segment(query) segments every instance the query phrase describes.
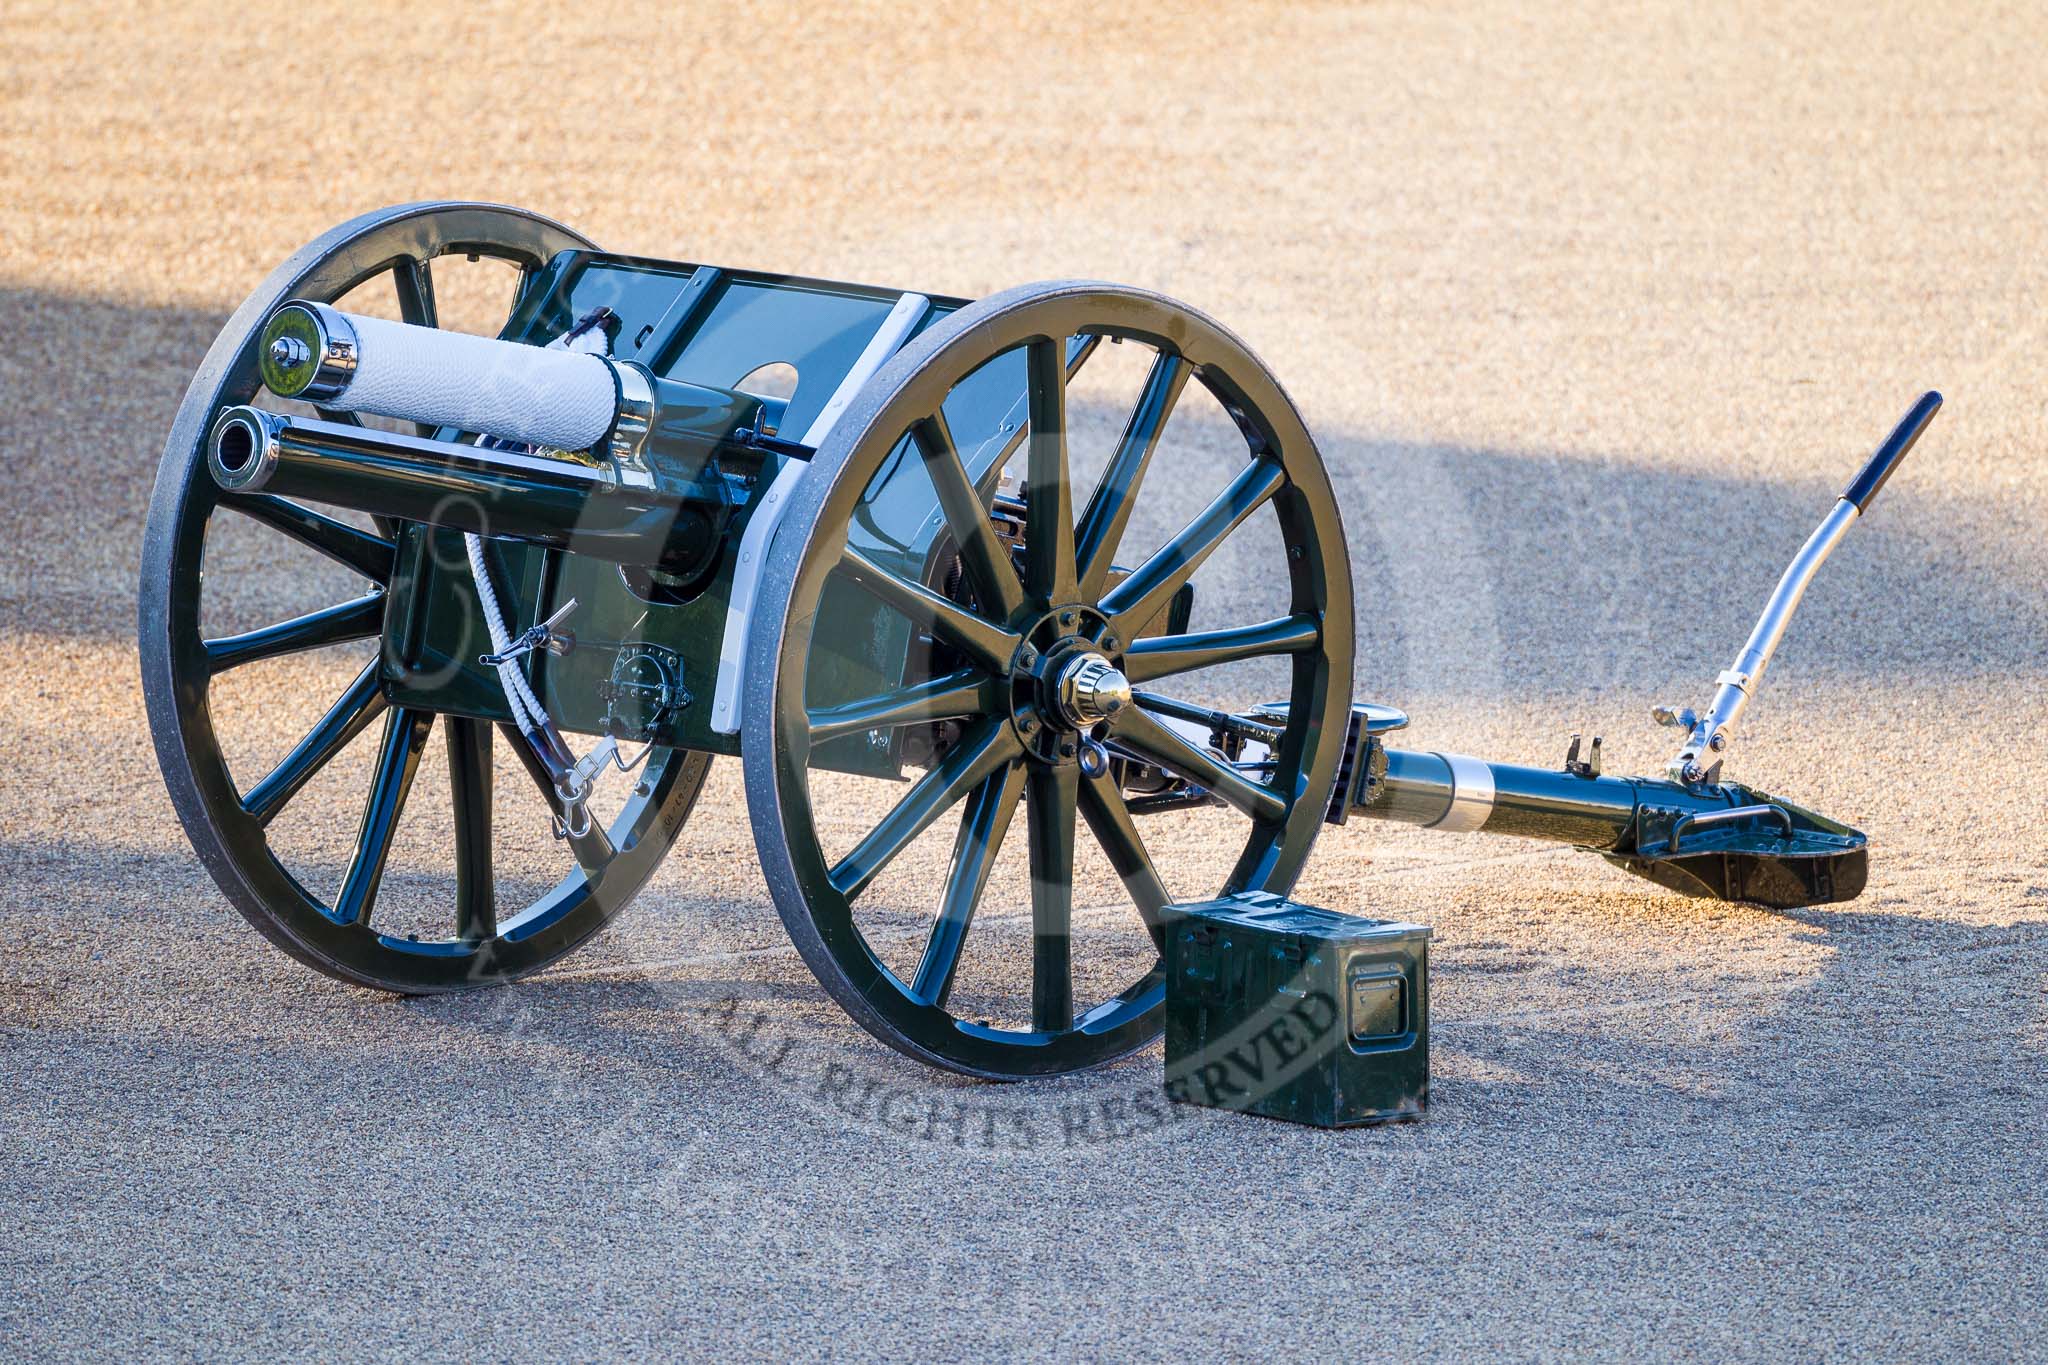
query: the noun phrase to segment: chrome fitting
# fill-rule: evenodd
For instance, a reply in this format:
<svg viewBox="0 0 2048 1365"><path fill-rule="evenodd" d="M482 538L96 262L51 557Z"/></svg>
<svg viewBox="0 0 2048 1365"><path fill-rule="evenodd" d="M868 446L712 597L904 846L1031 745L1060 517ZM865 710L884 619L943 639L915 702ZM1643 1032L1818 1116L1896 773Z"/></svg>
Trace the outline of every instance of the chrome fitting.
<svg viewBox="0 0 2048 1365"><path fill-rule="evenodd" d="M356 373L361 348L357 334L345 315L324 304L295 301L276 310L259 337L259 372L265 386L282 398L299 398L318 404L341 397Z"/></svg>
<svg viewBox="0 0 2048 1365"><path fill-rule="evenodd" d="M606 359L617 385L617 415L605 442L605 448L621 487L652 488L654 479L643 458L643 451L650 432L655 409L653 380L649 372L637 363Z"/></svg>
<svg viewBox="0 0 2048 1365"><path fill-rule="evenodd" d="M1114 717L1132 703L1132 688L1128 678L1105 658L1098 654L1083 653L1062 667L1055 681L1054 694L1058 708L1065 720L1077 729L1087 729Z"/></svg>
<svg viewBox="0 0 2048 1365"><path fill-rule="evenodd" d="M263 487L278 464L277 439L289 423L284 417L249 406L239 406L225 411L216 422L208 440L207 468L218 486L228 491L254 491Z"/></svg>

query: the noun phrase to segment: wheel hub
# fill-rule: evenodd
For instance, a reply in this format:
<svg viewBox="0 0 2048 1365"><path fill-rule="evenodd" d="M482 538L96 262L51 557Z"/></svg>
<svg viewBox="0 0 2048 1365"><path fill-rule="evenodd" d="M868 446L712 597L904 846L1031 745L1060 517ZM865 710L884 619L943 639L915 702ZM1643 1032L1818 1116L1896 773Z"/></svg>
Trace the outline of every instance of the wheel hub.
<svg viewBox="0 0 2048 1365"><path fill-rule="evenodd" d="M1012 719L1029 750L1043 761L1056 764L1076 758L1084 748L1097 747L1090 735L1133 704L1132 686L1120 668L1116 642L1109 632L1109 621L1098 608L1074 604L1048 610L1021 631L1024 641L1011 665Z"/></svg>
<svg viewBox="0 0 2048 1365"><path fill-rule="evenodd" d="M1104 656L1091 650L1081 648L1060 665L1052 680L1050 711L1061 721L1075 730L1086 730L1113 718L1133 701L1129 679Z"/></svg>

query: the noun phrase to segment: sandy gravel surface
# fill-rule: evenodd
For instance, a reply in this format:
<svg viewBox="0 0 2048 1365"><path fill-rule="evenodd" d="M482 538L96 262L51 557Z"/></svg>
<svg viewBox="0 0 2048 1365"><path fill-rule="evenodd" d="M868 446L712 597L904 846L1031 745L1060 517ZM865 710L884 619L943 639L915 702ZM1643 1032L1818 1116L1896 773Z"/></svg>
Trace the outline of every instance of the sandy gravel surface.
<svg viewBox="0 0 2048 1365"><path fill-rule="evenodd" d="M874 1354L1754 1355L2003 1358L2048 1350L2048 766L2048 479L2048 99L2038 59L2048 28L2027 7L1633 5L1562 20L1541 4L1062 9L757 5L721 12L368 4L249 13L5 1L0 17L0 672L10 773L0 791L0 1351L11 1356ZM139 703L132 629L137 545L162 435L188 375L227 312L290 249L364 208L433 196L514 201L638 252L978 294L1031 278L1092 274L1176 293L1224 319L1263 352L1309 416L1342 489L1360 591L1360 691L1410 708L1418 744L1551 763L1575 728L1605 733L1611 772L1662 760L1647 703L1700 696L1808 524L1921 388L1949 395L1935 429L1817 583L1752 717L1739 771L1871 831L1872 884L1855 904L1787 915L1669 897L1568 849L1351 828L1322 842L1301 891L1324 905L1416 917L1436 927L1436 1106L1422 1125L1337 1135L1194 1112L1147 1132L1120 1106L1156 1082L1156 1049L1102 1073L1024 1089L960 1085L885 1052L826 1003L785 940L755 869L736 764L726 763L653 888L603 939L553 973L491 996L400 1002L318 979L261 942L200 871L163 796ZM245 708L283 737L328 685L295 662ZM1173 875L1216 877L1217 852L1185 838ZM360 791L337 786L312 815L345 832ZM431 829L400 850L401 875L434 872Z"/></svg>

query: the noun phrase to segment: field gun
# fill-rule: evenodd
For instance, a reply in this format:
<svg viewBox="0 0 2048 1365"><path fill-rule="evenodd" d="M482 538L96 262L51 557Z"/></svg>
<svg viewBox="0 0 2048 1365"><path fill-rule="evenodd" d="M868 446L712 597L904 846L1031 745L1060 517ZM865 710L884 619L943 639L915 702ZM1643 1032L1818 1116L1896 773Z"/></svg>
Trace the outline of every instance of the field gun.
<svg viewBox="0 0 2048 1365"><path fill-rule="evenodd" d="M1140 826L1178 811L1220 814L1234 860L1223 891L1288 891L1324 825L1371 819L1566 841L1673 890L1784 907L1849 899L1865 885L1866 838L1851 827L1722 776L1736 724L1814 571L1912 447L1941 401L1929 393L1881 447L1787 570L1749 642L1701 711L1660 710L1685 736L1666 774L1622 779L1602 773L1598 738L1555 771L1390 746L1403 714L1351 698L1356 604L1338 500L1316 445L1280 385L1236 337L1196 311L1145 290L1082 281L1031 285L976 300L605 253L566 228L521 210L429 203L373 213L336 228L281 265L231 319L194 377L167 442L145 540L140 619L144 690L161 767L186 832L231 903L289 954L342 980L404 993L497 984L551 964L593 935L641 889L679 833L717 754L741 758L756 848L780 915L819 982L868 1030L912 1057L970 1075L1010 1078L1097 1066L1157 1036L1165 987L1156 952L1115 978L1074 962L1074 864L1085 828L1156 946L1171 893ZM255 777L232 770L208 700L218 678L242 667L357 640L376 650L305 735ZM226 515L278 532L364 580L358 596L269 626L221 631L205 612L209 526ZM401 816L434 729L444 733L455 871L440 932L399 932L376 914ZM295 797L372 726L379 730L358 830L341 867L293 866L269 833ZM1216 479L1150 550L1133 549L1134 507L1162 478L1148 476L1174 413L1199 397L1230 450ZM512 896L493 873L498 745L518 760L572 866L537 897ZM1020 808L1030 883L1020 962L969 988L970 937ZM1070 451L1070 386L1111 347L1137 357L1134 388L1091 485ZM509 316L494 337L439 329L434 261L504 261L514 280ZM863 898L919 838L951 828L951 850L916 915L863 916ZM1272 596L1260 615L1194 594L1204 563L1241 564L1232 580ZM349 299L387 279L397 319L356 308ZM1242 668L1256 698L1195 683Z"/></svg>

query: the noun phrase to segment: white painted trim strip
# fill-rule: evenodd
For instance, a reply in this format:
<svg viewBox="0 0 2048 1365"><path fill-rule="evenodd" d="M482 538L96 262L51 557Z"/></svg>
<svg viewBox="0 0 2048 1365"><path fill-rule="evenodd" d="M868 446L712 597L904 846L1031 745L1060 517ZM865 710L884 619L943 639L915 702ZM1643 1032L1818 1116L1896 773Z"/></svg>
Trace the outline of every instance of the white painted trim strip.
<svg viewBox="0 0 2048 1365"><path fill-rule="evenodd" d="M761 499L741 537L721 649L710 724L714 733L731 734L739 732L741 687L751 619L769 546L794 490L809 467L808 461L792 460L784 465ZM888 314L800 442L814 450L819 448L855 397L887 360L903 345L930 308L928 296L906 293Z"/></svg>
<svg viewBox="0 0 2048 1365"><path fill-rule="evenodd" d="M1483 760L1459 754L1437 753L1450 769L1452 788L1451 801L1443 816L1427 827L1448 832L1471 832L1482 829L1493 809L1497 795L1491 766Z"/></svg>
<svg viewBox="0 0 2048 1365"><path fill-rule="evenodd" d="M905 294L882 322L862 353L802 438L802 443L815 450L821 446L853 399L889 358L902 347L930 307L929 297L919 294Z"/></svg>

